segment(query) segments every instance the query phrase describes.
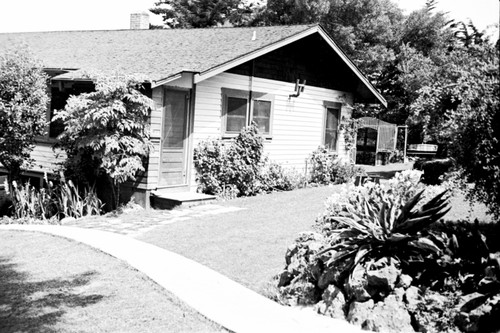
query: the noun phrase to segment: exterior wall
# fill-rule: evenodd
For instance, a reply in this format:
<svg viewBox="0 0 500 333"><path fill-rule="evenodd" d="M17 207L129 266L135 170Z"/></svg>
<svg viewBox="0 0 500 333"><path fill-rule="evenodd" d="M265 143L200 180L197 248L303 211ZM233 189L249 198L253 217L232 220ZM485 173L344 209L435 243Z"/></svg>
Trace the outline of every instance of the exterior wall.
<svg viewBox="0 0 500 333"><path fill-rule="evenodd" d="M265 143L265 151L270 159L288 167L292 167L298 170L304 170L305 160L313 150L323 143L326 111L324 105L325 101L343 103L340 117L351 117L351 110L347 105L352 103L352 95L348 93L305 85L305 90L296 98L289 99L289 95L294 92L295 84L272 80L227 73L222 73L197 84L196 91L194 129L194 147L199 141L209 138L220 138L222 133L221 111L222 105L221 88L226 88L267 93L274 95L274 107L272 117L272 138ZM343 137L340 132L339 136L338 153L341 158L348 160Z"/></svg>
<svg viewBox="0 0 500 333"><path fill-rule="evenodd" d="M34 172L38 172L43 174L44 172L51 173L55 173L59 166L58 164L62 162L66 159L66 155L63 151L59 150L53 151L52 147L55 142L49 141L45 142L37 143L31 154L31 158L35 160L33 167L28 171Z"/></svg>
<svg viewBox="0 0 500 333"><path fill-rule="evenodd" d="M160 161L160 150L163 113L163 101L164 87L160 86L154 88L152 92L152 98L154 102L154 107L151 112L150 123L151 140L155 149L149 154L148 166L146 176L139 187L142 188L146 188L149 190L155 190L158 184Z"/></svg>

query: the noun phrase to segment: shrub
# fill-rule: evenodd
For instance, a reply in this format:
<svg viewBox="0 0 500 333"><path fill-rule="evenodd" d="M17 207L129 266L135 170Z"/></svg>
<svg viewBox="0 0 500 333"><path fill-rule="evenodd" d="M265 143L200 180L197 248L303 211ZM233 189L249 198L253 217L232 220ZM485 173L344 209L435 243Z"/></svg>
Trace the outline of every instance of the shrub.
<svg viewBox="0 0 500 333"><path fill-rule="evenodd" d="M296 189L304 184L304 177L300 174L294 169L286 169L281 165L275 162L271 162L265 164L261 171L259 178L261 185L261 189L266 192L279 191L288 191Z"/></svg>
<svg viewBox="0 0 500 333"><path fill-rule="evenodd" d="M224 191L226 184L230 186L232 171L228 156L227 149L220 140L206 140L199 143L197 147L194 150L194 163L197 174L197 180L199 185L199 189L204 193L217 195Z"/></svg>
<svg viewBox="0 0 500 333"><path fill-rule="evenodd" d="M64 122L64 131L60 134L58 145L68 154L65 166L66 171L75 172L77 176L87 175L86 183L95 184L100 176L104 176L111 185L110 189L114 200L108 203L114 208L118 207L120 195L120 185L127 181L134 181L144 171L148 154L152 151L153 146L150 140L149 115L154 102L142 92L144 90L142 78L122 76L117 74L112 76L101 76L94 79L96 91L75 96L71 96L68 100L64 110L58 110L53 120L60 120Z"/></svg>
<svg viewBox="0 0 500 333"><path fill-rule="evenodd" d="M419 159L414 163L414 168L418 170L422 170L424 173L422 178L422 182L429 185L436 185L441 183L441 178L448 172L453 168L453 161L450 159L445 159L425 160Z"/></svg>
<svg viewBox="0 0 500 333"><path fill-rule="evenodd" d="M309 160L311 164L310 182L318 184L338 184L351 182L357 176L361 176L366 175L364 169L358 166L342 162L336 155L328 151L324 146L321 146L310 154Z"/></svg>
<svg viewBox="0 0 500 333"><path fill-rule="evenodd" d="M220 140L209 140L200 142L194 151L194 163L197 174L197 178L200 189L203 193L218 195L229 189L231 193L235 193L242 196L253 195L261 191L259 176L265 161L263 154L263 139L259 134L256 126L254 124L242 130L233 142L224 143Z"/></svg>

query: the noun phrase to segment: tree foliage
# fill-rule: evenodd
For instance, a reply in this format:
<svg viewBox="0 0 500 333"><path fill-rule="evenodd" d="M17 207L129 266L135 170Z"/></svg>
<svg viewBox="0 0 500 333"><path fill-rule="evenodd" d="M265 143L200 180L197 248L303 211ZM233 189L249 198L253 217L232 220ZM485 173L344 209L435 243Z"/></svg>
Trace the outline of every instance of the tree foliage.
<svg viewBox="0 0 500 333"><path fill-rule="evenodd" d="M65 129L59 137L60 141L59 145L65 150L68 156L66 167L78 175L86 175L87 181L94 179L101 175L107 176L118 189L120 184L128 180L134 180L139 171L144 171L144 160L148 155L152 147L149 138L149 112L153 105L152 100L142 93L142 81L136 78L114 75L116 76L101 76L96 79L96 91L70 97L64 110L58 110L54 119L61 119L65 125ZM120 199L118 194L114 200Z"/></svg>
<svg viewBox="0 0 500 333"><path fill-rule="evenodd" d="M221 26L228 24L235 25L242 25L248 22L258 4L251 2L240 0L224 0L220 1L208 0L159 0L150 11L155 14L161 15L165 24L168 28L203 28Z"/></svg>
<svg viewBox="0 0 500 333"><path fill-rule="evenodd" d="M47 126L46 115L48 105L47 86L47 77L41 69L40 63L34 58L26 47L10 50L0 56L0 162L7 170L9 174L9 181L19 178L22 168L26 168L32 161L30 154L34 146L36 137L44 134Z"/></svg>
<svg viewBox="0 0 500 333"><path fill-rule="evenodd" d="M479 45L457 47L445 57L429 83L418 90L418 96L411 106L413 120L423 123L424 140L436 142L446 148L446 153L455 159L458 166L463 169L465 180L475 184L470 193L474 197L487 204L491 211L498 219L500 215L500 135L500 123L499 98L500 94L499 75L499 50L490 45Z"/></svg>

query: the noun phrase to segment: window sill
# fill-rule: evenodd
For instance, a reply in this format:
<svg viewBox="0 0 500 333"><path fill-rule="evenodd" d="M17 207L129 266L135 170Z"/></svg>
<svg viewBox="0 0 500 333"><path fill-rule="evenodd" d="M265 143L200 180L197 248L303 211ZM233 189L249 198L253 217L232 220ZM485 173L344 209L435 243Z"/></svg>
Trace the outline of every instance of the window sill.
<svg viewBox="0 0 500 333"><path fill-rule="evenodd" d="M57 138L43 137L37 137L35 141L37 142L35 143L49 144L53 144L58 142Z"/></svg>
<svg viewBox="0 0 500 333"><path fill-rule="evenodd" d="M227 134L223 134L221 138L223 140L232 140L236 138L239 134L231 134L225 133ZM270 135L266 135L268 136L262 136L266 142L271 141L272 141L273 137Z"/></svg>

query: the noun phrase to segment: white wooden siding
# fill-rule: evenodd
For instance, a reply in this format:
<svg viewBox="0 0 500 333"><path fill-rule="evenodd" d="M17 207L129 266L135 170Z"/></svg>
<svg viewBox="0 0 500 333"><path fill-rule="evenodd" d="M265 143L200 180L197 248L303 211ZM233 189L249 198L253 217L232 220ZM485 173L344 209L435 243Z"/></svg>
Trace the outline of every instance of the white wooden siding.
<svg viewBox="0 0 500 333"><path fill-rule="evenodd" d="M203 139L221 137L221 88L226 88L267 93L274 95L274 107L272 125L272 139L265 142L265 152L271 160L296 169L302 171L305 165L305 160L319 145L323 144L324 134L325 101L338 102L343 103L341 115L347 118L351 116L351 109L347 105L352 103L352 95L348 93L310 86L306 86L304 91L296 98L289 99L289 95L294 93L295 84L265 79L253 78L246 76L227 73L222 73L197 84L196 93L194 121L194 146ZM339 156L347 160L343 135L339 132Z"/></svg>
<svg viewBox="0 0 500 333"><path fill-rule="evenodd" d="M50 173L55 173L59 167L59 163L62 163L66 158L66 153L59 149L55 150L52 149L53 143L46 142L48 143L42 142L44 143L37 143L31 153L31 158L35 161L33 165L28 171L43 173L45 172Z"/></svg>

